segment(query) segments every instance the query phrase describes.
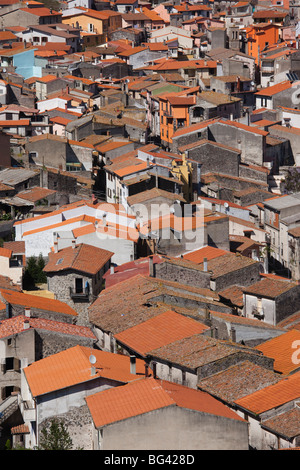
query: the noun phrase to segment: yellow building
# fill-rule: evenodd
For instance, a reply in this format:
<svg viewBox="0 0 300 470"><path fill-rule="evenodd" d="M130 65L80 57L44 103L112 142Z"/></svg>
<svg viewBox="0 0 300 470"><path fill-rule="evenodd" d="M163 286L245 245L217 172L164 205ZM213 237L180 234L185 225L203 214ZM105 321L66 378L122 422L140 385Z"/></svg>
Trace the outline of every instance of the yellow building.
<svg viewBox="0 0 300 470"><path fill-rule="evenodd" d="M172 167L171 174L183 183L182 192L183 192L183 196L187 202L192 202L193 200L192 174L192 164L186 160L184 152L182 155L182 159L177 159L172 161Z"/></svg>
<svg viewBox="0 0 300 470"><path fill-rule="evenodd" d="M107 39L107 35L109 32L120 28L122 24L122 18L120 13L112 11L102 10L104 11L99 11L88 9L82 7L78 7L77 9L82 11L74 14L63 16L62 21L64 24L68 24L75 28L80 28L83 32L92 34L103 35L103 40L106 41Z"/></svg>

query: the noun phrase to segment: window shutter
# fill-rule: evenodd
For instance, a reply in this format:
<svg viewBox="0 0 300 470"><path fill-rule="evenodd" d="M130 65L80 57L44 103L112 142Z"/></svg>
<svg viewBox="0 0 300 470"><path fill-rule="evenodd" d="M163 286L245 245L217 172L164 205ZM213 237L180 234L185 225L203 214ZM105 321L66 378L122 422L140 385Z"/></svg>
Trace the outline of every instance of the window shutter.
<svg viewBox="0 0 300 470"><path fill-rule="evenodd" d="M20 370L20 360L18 358L14 358L14 363L13 368L14 366L14 371L15 371L19 372Z"/></svg>

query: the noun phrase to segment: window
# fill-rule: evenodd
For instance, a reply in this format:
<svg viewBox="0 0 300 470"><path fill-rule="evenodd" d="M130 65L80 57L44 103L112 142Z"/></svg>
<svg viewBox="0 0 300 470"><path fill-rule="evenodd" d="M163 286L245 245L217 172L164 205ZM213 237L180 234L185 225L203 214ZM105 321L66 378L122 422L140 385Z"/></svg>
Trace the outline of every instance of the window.
<svg viewBox="0 0 300 470"><path fill-rule="evenodd" d="M90 32L94 32L94 25L92 24L88 24L88 31Z"/></svg>
<svg viewBox="0 0 300 470"><path fill-rule="evenodd" d="M82 293L83 291L83 279L81 278L75 278L75 289L76 293Z"/></svg>

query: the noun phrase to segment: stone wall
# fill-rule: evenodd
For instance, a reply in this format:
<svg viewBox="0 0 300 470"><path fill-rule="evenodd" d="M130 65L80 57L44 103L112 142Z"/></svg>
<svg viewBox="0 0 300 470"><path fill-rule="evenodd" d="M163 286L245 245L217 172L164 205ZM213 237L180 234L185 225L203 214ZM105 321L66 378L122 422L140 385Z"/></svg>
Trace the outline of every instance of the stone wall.
<svg viewBox="0 0 300 470"><path fill-rule="evenodd" d="M189 158L201 164L201 174L213 172L223 173L228 174L234 176L239 176L239 169L240 155L238 151L236 152L232 150L226 149L216 145L207 143L194 148L187 151Z"/></svg>
<svg viewBox="0 0 300 470"><path fill-rule="evenodd" d="M93 450L92 445L92 438L93 422L87 405L84 405L80 407L73 407L66 413L56 415L55 418L56 418L63 423L72 441L72 450ZM53 418L49 418L41 422L39 426L39 440L42 436L42 431L45 427L47 429L51 424Z"/></svg>
<svg viewBox="0 0 300 470"><path fill-rule="evenodd" d="M78 317L76 321L77 325L89 325L88 314L88 308L90 304L96 300L97 296L100 292L102 287L102 277L104 273L108 268L107 266L101 269L98 277L98 273L94 276L84 273L68 271L53 273L47 273L48 289L55 294L56 298L69 305L78 313ZM70 288L75 288L75 278L83 278L83 288L88 281L89 289L89 294L88 298L76 299L71 297L70 292Z"/></svg>
<svg viewBox="0 0 300 470"><path fill-rule="evenodd" d="M205 129L197 130L193 131L189 133L173 137L172 140L171 148L171 152L175 153L179 153L179 148L198 141L201 139L206 139L210 140L209 137L210 133L208 128L203 128Z"/></svg>
<svg viewBox="0 0 300 470"><path fill-rule="evenodd" d="M275 301L276 305L276 324L290 315L300 310L300 285L298 285L294 288L286 292L277 297Z"/></svg>
<svg viewBox="0 0 300 470"><path fill-rule="evenodd" d="M215 285L213 290L218 291L234 285L248 286L253 284L257 282L261 279L260 274L260 263L256 262L243 268L237 269L231 272L221 275L211 282Z"/></svg>
<svg viewBox="0 0 300 470"><path fill-rule="evenodd" d="M255 364L270 370L273 370L273 364L274 360L265 356L257 354L251 354L246 352L244 353L239 351L234 354L231 354L222 358L221 360L214 361L209 363L202 366L197 369L198 379L200 380L210 376L228 369L228 368L245 361L249 361Z"/></svg>
<svg viewBox="0 0 300 470"><path fill-rule="evenodd" d="M72 335L69 335L57 332L52 332L47 330L37 329L35 331L35 342L36 360L38 360L52 355L64 350L66 350L77 345L89 347L93 348L94 340L90 338Z"/></svg>
<svg viewBox="0 0 300 470"><path fill-rule="evenodd" d="M166 262L161 263L154 265L155 273L155 277L166 280L200 288L210 288L210 274L199 270L177 265L166 261Z"/></svg>
<svg viewBox="0 0 300 470"><path fill-rule="evenodd" d="M251 166L245 164L241 164L239 167L239 175L241 178L245 178L260 182L266 183L267 185L268 179L268 171L264 171L267 169L258 168L260 167Z"/></svg>

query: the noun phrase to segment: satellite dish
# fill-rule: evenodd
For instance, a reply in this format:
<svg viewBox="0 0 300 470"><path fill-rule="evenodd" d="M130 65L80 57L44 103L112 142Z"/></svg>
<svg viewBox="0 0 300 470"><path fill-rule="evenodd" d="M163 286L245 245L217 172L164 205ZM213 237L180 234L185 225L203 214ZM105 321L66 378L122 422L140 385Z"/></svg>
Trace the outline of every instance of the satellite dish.
<svg viewBox="0 0 300 470"><path fill-rule="evenodd" d="M96 362L96 357L94 355L90 355L89 360L91 364L95 364Z"/></svg>
<svg viewBox="0 0 300 470"><path fill-rule="evenodd" d="M224 204L225 209L226 208L230 207L229 206L229 205L226 201Z"/></svg>

